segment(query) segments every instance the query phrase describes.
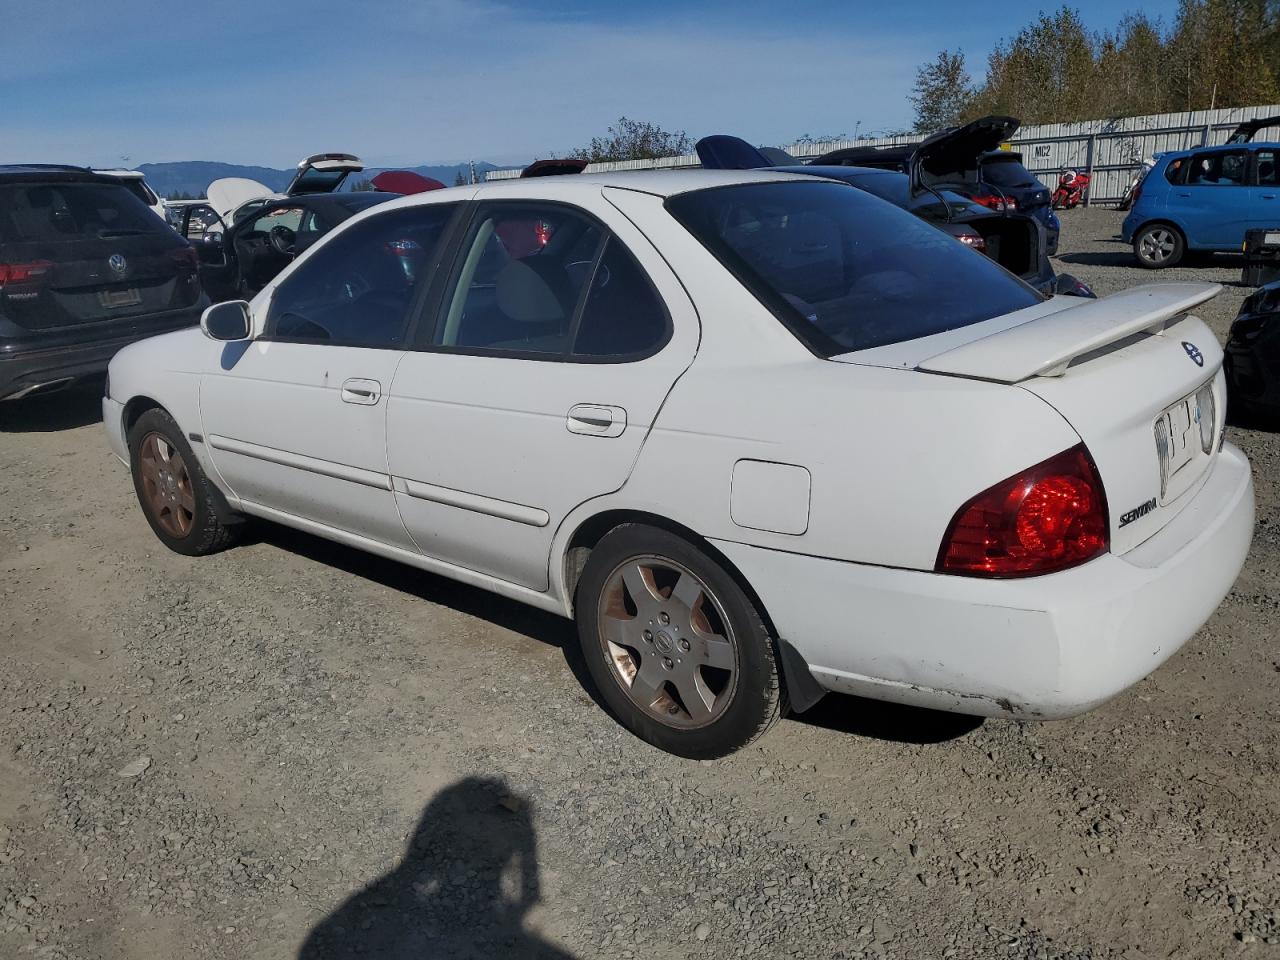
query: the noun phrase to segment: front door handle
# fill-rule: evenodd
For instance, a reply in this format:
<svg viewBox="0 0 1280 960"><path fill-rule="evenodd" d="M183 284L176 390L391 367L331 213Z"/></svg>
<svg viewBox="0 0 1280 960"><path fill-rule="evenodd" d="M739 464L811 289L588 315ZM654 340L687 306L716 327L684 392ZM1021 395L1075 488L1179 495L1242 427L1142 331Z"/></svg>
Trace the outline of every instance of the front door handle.
<svg viewBox="0 0 1280 960"><path fill-rule="evenodd" d="M341 398L343 402L361 405L376 405L380 399L381 387L379 382L372 380L356 378L345 380L341 389Z"/></svg>
<svg viewBox="0 0 1280 960"><path fill-rule="evenodd" d="M566 418L567 429L573 433L591 436L608 437L618 437L624 432L627 422L626 412L622 407L594 404L577 404L570 409Z"/></svg>

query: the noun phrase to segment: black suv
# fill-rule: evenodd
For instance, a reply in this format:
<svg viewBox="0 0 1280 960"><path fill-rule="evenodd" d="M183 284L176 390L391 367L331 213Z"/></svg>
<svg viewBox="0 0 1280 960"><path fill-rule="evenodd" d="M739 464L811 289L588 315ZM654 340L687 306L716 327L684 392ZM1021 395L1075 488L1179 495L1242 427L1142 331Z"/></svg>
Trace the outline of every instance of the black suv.
<svg viewBox="0 0 1280 960"><path fill-rule="evenodd" d="M17 398L66 386L80 378L103 373L115 352L130 342L197 323L208 301L200 289L196 251L118 180L78 167L54 165L0 165L0 400Z"/></svg>

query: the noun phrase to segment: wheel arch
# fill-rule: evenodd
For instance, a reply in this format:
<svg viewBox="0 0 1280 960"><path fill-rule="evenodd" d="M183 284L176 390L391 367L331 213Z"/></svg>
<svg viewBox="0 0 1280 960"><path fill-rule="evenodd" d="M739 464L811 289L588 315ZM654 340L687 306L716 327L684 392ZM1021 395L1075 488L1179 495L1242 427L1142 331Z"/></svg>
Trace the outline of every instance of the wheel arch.
<svg viewBox="0 0 1280 960"><path fill-rule="evenodd" d="M122 432L127 441L129 433L140 417L148 410L158 408L163 410L167 409L158 400L146 395L138 395L133 397L124 404L122 415Z"/></svg>
<svg viewBox="0 0 1280 960"><path fill-rule="evenodd" d="M560 554L561 575L567 616L574 617L577 586L591 551L609 532L628 524L643 524L667 531L687 541L720 565L743 591L758 611L768 633L776 644L785 704L798 713L807 710L827 693L813 677L804 658L787 639L781 637L761 597L739 568L707 539L685 524L659 514L633 508L612 508L602 510L582 519L568 537Z"/></svg>
<svg viewBox="0 0 1280 960"><path fill-rule="evenodd" d="M1174 219L1168 216L1154 216L1142 222L1134 231L1132 242L1136 242L1137 236L1150 227L1160 225L1169 227L1177 231L1183 241L1184 249L1188 247L1189 242L1187 229Z"/></svg>

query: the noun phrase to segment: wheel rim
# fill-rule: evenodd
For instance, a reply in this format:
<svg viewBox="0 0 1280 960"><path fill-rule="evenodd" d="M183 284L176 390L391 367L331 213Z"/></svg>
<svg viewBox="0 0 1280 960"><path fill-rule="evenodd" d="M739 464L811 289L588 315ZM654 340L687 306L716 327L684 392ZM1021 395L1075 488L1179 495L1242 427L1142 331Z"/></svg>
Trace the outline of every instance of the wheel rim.
<svg viewBox="0 0 1280 960"><path fill-rule="evenodd" d="M160 433L150 432L143 438L139 453L139 466L143 502L150 515L161 528L174 537L186 537L190 532L194 522L194 498L190 475L182 455L172 443Z"/></svg>
<svg viewBox="0 0 1280 960"><path fill-rule="evenodd" d="M1141 247L1144 258L1153 263L1161 263L1169 259L1172 255L1176 246L1176 242L1172 231L1164 229L1156 229L1145 233L1141 241Z"/></svg>
<svg viewBox="0 0 1280 960"><path fill-rule="evenodd" d="M702 727L714 722L725 712L735 695L739 671L736 639L721 602L700 578L683 566L665 557L645 556L630 559L616 567L608 577L598 605L599 642L614 679L635 705L666 726L689 729Z"/></svg>

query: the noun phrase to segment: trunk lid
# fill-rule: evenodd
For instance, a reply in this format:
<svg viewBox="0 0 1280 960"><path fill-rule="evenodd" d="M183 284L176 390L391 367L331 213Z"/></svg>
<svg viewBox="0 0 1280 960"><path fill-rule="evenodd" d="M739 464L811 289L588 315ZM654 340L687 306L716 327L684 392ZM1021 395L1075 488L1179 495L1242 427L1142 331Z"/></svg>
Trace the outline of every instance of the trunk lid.
<svg viewBox="0 0 1280 960"><path fill-rule="evenodd" d="M1032 393L1057 410L1084 441L1100 473L1108 502L1112 551L1123 554L1158 532L1184 508L1208 476L1221 442L1225 411L1225 382L1221 370L1223 352L1208 326L1188 311L1214 297L1222 288L1205 282L1145 285L1094 301L1061 297L1017 313L941 335L835 359L912 368L922 372L1002 383Z"/></svg>
<svg viewBox="0 0 1280 960"><path fill-rule="evenodd" d="M976 182L980 156L998 148L999 144L1009 139L1020 126L1020 121L1012 117L995 115L980 118L962 126L934 134L920 143L911 156L909 163L913 193L941 183Z"/></svg>
<svg viewBox="0 0 1280 960"><path fill-rule="evenodd" d="M306 158L298 164L297 171L284 193L288 196L335 192L342 184L349 174L362 171L365 165L359 158L351 154L341 153L325 153Z"/></svg>

